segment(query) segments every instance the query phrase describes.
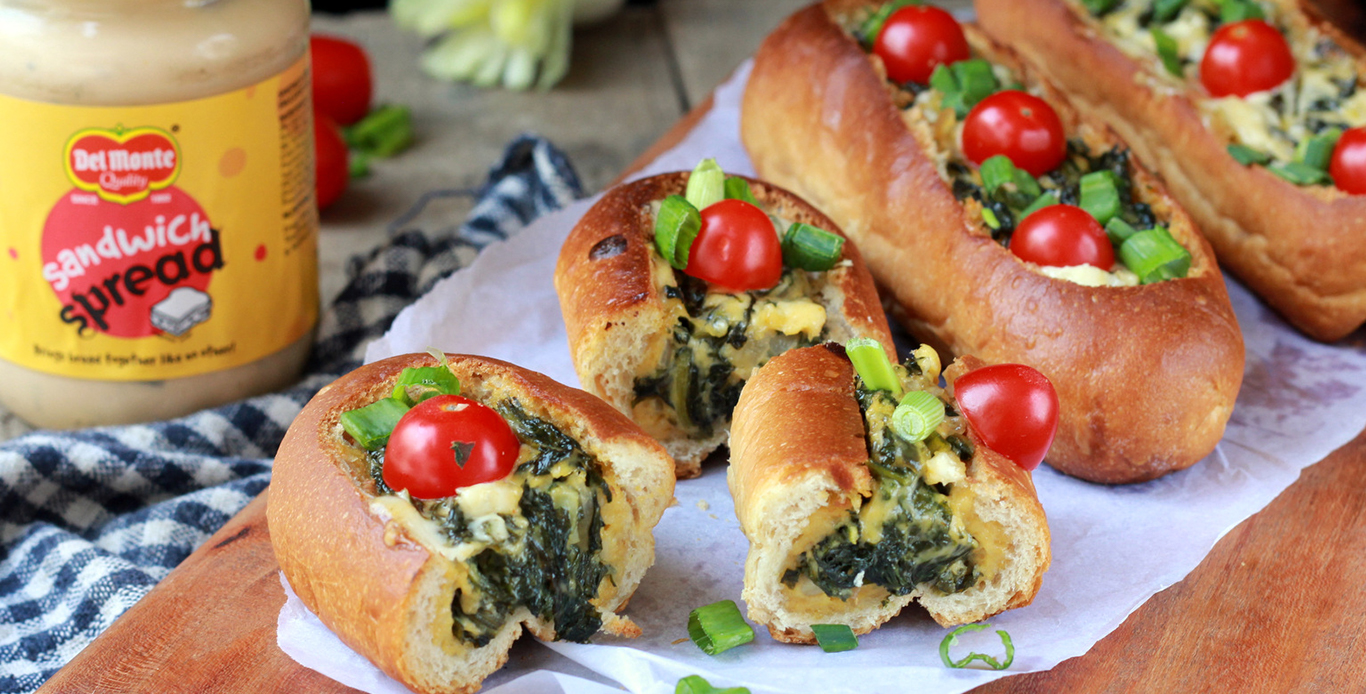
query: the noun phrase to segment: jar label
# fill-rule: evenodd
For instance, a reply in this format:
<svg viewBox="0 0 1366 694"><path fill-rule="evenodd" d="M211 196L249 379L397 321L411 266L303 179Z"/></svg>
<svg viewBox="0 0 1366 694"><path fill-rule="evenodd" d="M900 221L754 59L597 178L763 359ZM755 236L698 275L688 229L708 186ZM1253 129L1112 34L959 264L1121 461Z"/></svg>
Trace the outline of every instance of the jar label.
<svg viewBox="0 0 1366 694"><path fill-rule="evenodd" d="M313 199L311 88L306 57L279 75L242 90L194 101L136 107L90 107L48 104L0 96L0 264L0 358L41 372L86 379L140 381L183 377L235 367L268 356L305 336L318 321L316 253L317 215Z"/></svg>

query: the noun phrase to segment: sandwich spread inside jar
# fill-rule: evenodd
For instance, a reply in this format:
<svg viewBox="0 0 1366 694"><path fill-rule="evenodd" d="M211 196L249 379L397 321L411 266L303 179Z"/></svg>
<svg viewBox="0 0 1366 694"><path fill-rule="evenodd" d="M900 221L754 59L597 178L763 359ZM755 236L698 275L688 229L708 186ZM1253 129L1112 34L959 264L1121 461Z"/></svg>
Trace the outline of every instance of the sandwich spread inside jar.
<svg viewBox="0 0 1366 694"><path fill-rule="evenodd" d="M0 402L27 421L41 427L70 427L163 419L285 386L298 375L307 356L318 316L311 96L307 54L309 17L307 0L0 0L0 224Z"/></svg>

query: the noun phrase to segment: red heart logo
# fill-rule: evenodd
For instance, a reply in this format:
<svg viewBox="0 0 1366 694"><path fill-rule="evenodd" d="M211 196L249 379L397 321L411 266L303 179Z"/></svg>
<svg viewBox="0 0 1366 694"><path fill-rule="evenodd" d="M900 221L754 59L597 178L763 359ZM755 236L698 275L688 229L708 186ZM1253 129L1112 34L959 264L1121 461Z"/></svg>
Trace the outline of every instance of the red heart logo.
<svg viewBox="0 0 1366 694"><path fill-rule="evenodd" d="M180 167L180 153L174 139L162 130L148 126L127 130L86 129L73 135L65 149L65 163L68 176L78 188L98 194L102 199L120 204L127 204L146 198L151 191L165 188L173 183Z"/></svg>

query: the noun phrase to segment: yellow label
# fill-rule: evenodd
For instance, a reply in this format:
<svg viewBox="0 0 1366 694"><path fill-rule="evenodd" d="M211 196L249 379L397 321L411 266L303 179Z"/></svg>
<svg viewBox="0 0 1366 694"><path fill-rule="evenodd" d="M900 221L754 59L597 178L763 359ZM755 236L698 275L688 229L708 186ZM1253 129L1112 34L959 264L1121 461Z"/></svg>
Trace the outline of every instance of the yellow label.
<svg viewBox="0 0 1366 694"><path fill-rule="evenodd" d="M0 96L0 258L0 358L45 373L98 380L156 380L194 375L239 366L272 354L307 335L318 319L316 252L317 214L313 199L312 129L307 58L278 75L243 90L193 101L140 107L85 107L47 104Z"/></svg>

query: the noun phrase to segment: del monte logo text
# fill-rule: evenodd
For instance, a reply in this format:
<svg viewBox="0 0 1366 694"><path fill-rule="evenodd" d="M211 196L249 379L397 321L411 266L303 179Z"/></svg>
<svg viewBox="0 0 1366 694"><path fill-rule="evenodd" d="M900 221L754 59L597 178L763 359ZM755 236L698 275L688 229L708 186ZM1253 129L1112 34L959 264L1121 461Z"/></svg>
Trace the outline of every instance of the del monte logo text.
<svg viewBox="0 0 1366 694"><path fill-rule="evenodd" d="M68 141L64 151L66 173L77 188L97 194L102 199L120 204L127 204L146 198L152 191L166 188L174 182L180 167L180 153L173 137L159 128L140 127L127 130L117 127L113 129L85 129L74 134Z"/></svg>

